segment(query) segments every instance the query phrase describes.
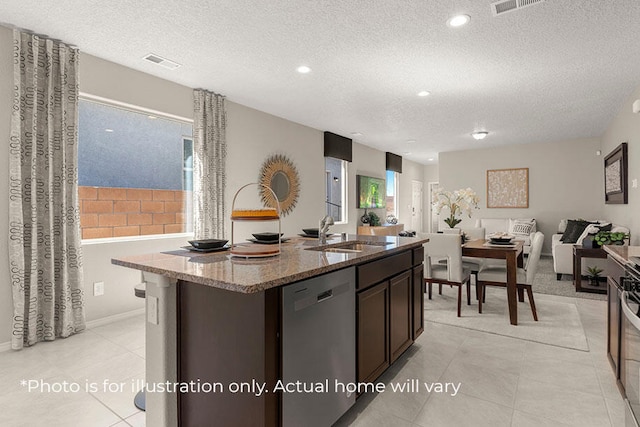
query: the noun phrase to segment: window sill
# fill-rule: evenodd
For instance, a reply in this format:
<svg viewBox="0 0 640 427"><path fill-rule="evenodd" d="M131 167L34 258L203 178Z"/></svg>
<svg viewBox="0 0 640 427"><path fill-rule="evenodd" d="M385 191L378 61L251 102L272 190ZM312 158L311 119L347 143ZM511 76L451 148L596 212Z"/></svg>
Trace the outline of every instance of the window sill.
<svg viewBox="0 0 640 427"><path fill-rule="evenodd" d="M195 235L192 233L175 233L171 234L148 235L140 236L130 236L106 238L86 239L81 240L81 246L99 245L102 244L118 243L153 240L159 240L177 238L181 238L192 239Z"/></svg>

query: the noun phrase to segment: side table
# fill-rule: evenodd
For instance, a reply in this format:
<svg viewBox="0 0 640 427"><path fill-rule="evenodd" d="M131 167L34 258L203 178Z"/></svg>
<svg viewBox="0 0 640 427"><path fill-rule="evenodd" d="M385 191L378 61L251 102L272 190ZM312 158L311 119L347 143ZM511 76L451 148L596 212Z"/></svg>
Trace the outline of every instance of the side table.
<svg viewBox="0 0 640 427"><path fill-rule="evenodd" d="M573 267L574 285L577 292L587 292L605 294L607 293L607 287L605 281L599 286L591 285L588 280L582 280L582 258L598 258L607 259L607 254L602 248L590 249L584 248L578 245L573 245Z"/></svg>

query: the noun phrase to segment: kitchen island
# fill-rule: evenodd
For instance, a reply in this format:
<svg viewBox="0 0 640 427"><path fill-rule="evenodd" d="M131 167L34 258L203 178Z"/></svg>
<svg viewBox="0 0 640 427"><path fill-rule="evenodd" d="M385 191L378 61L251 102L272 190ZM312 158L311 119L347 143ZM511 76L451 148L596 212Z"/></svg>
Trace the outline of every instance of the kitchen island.
<svg viewBox="0 0 640 427"><path fill-rule="evenodd" d="M351 311L346 313L345 322L336 324L337 316L326 318L326 328L330 333L353 341L350 354L330 345L314 347L320 339L313 331L301 338L304 329L297 328L295 344L304 355L326 350L329 369L354 373L346 375L347 382L372 384L414 341L423 329L423 239L416 238L348 235L344 238L331 239L321 248L315 239L294 239L282 244L282 253L276 257L247 259L231 257L228 252L204 254L182 250L113 259L114 264L141 270L147 285L146 361L147 403L147 425L162 426L209 425L214 419L216 425L274 426L291 424L291 404L286 404L290 394L312 399L314 394L304 390L282 389L283 379L296 379L290 372L301 372L295 357L291 357L292 333L305 319L287 320L286 290L302 284L300 295L314 290L318 283L332 281L334 276L352 282L351 292L342 287L336 293L351 294ZM322 291L313 301L338 300L330 291ZM293 303L296 310L307 304L308 298ZM338 378L325 378L333 389ZM159 392L172 386L179 392ZM343 393L354 400L353 391L349 390Z"/></svg>

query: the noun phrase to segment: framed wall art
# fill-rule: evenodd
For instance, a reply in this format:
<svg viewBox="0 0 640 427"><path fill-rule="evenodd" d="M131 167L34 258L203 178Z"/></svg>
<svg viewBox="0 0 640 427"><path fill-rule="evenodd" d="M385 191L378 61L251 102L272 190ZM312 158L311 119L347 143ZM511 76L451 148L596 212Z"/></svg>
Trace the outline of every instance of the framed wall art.
<svg viewBox="0 0 640 427"><path fill-rule="evenodd" d="M529 204L528 196L529 168L514 168L510 169L487 170L487 176L486 180L487 190L487 208L528 208Z"/></svg>
<svg viewBox="0 0 640 427"><path fill-rule="evenodd" d="M605 200L605 204L628 204L628 170L627 147L627 143L622 143L604 158Z"/></svg>

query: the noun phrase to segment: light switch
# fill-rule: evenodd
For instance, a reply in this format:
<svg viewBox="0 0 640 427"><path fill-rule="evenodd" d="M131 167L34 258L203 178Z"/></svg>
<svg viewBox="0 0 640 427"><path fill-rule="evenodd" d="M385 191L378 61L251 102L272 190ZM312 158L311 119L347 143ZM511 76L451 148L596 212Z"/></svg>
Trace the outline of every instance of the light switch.
<svg viewBox="0 0 640 427"><path fill-rule="evenodd" d="M633 179L632 182L632 188L637 188L638 186L638 179Z"/></svg>
<svg viewBox="0 0 640 427"><path fill-rule="evenodd" d="M159 324L158 317L158 297L150 296L146 296L146 304L147 322L151 324L157 325Z"/></svg>

